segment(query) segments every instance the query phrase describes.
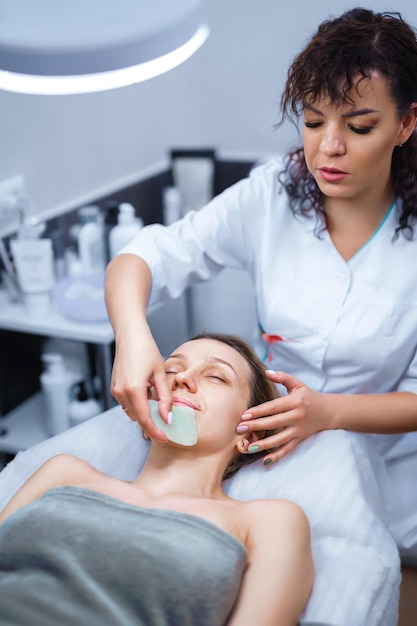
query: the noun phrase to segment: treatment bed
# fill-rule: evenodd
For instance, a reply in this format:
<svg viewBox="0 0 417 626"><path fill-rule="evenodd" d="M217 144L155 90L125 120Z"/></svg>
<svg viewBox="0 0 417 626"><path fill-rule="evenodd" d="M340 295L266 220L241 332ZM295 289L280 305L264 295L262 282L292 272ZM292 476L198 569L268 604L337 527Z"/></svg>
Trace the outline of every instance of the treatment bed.
<svg viewBox="0 0 417 626"><path fill-rule="evenodd" d="M311 524L316 573L315 585L301 622L322 622L336 626L396 626L398 617L399 584L401 579L399 546L402 558L412 565L417 565L417 463L416 458L417 432L406 436L384 436L366 435L339 430L320 432L300 444L293 453L274 465L265 468L259 461L244 468L225 485L230 496L240 499L267 498L285 498L297 502L305 511ZM129 419L119 407L115 407L80 425L19 453L0 473L0 511L24 481L45 461L56 454L69 453L81 457L102 471L118 478L129 480L135 478L145 461L149 443L142 438L140 427ZM384 450L384 461L374 452L382 446ZM275 480L264 481L266 474L272 475Z"/></svg>

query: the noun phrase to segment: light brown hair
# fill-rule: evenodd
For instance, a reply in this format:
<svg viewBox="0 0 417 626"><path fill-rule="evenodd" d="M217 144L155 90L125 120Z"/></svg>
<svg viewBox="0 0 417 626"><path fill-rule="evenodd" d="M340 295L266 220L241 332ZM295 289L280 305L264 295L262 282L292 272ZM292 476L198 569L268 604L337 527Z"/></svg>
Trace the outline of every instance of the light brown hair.
<svg viewBox="0 0 417 626"><path fill-rule="evenodd" d="M280 395L276 386L265 374L265 366L257 356L251 346L241 339L233 335L217 333L201 333L192 337L190 341L201 339L208 339L218 341L231 347L239 353L245 360L249 367L249 391L248 408L258 405L276 398ZM267 451L263 451L253 454L239 454L234 457L227 466L223 475L223 480L229 479L243 466L254 462L267 453ZM272 434L272 431L262 431L257 433L258 438L261 439Z"/></svg>

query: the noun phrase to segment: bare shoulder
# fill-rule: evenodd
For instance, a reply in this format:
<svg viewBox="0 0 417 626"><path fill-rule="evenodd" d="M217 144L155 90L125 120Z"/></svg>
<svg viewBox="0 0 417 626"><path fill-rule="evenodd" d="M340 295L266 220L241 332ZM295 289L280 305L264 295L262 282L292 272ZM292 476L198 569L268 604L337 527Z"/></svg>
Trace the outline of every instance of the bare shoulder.
<svg viewBox="0 0 417 626"><path fill-rule="evenodd" d="M72 485L77 485L96 478L101 474L99 471L86 461L80 458L70 454L59 454L52 457L41 465L24 484L38 489L44 491L55 486Z"/></svg>
<svg viewBox="0 0 417 626"><path fill-rule="evenodd" d="M289 515L305 517L305 514L302 508L297 504L289 500L281 499L253 499L255 500L239 501L238 505L245 514L246 515L259 517L259 515L278 516L285 515Z"/></svg>
<svg viewBox="0 0 417 626"><path fill-rule="evenodd" d="M45 478L51 476L55 482L59 482L59 484L70 484L81 482L94 478L102 474L96 468L86 461L80 458L70 454L59 454L52 457L41 466L33 476L36 474L44 476Z"/></svg>
<svg viewBox="0 0 417 626"><path fill-rule="evenodd" d="M80 485L97 479L104 475L87 462L79 458L69 454L61 454L53 457L41 465L18 490L0 514L0 522L23 506L35 500L48 490L54 487L69 485Z"/></svg>
<svg viewBox="0 0 417 626"><path fill-rule="evenodd" d="M306 540L310 541L310 528L307 516L301 507L297 504L289 500L267 499L258 499L239 503L239 514L246 524L248 533L253 537L262 536L265 540L268 535L275 536L278 531L283 530L289 527L300 534L305 536Z"/></svg>

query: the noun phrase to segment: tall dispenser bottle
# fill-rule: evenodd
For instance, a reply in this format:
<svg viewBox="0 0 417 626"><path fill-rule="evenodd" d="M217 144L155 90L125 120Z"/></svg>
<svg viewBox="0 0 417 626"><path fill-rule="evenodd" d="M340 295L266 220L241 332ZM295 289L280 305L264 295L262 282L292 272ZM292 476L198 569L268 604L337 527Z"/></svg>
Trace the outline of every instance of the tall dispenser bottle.
<svg viewBox="0 0 417 626"><path fill-rule="evenodd" d="M81 208L78 213L79 217L80 225L78 233L78 247L79 257L83 274L87 275L97 272L104 271L106 263L105 255L104 236L102 218L99 208L94 205L89 205Z"/></svg>
<svg viewBox="0 0 417 626"><path fill-rule="evenodd" d="M45 367L44 371L40 376L41 386L45 402L45 427L46 431L49 436L55 435L61 433L69 428L69 418L68 414L69 402L69 393L73 380L73 373L67 370L65 366L65 362L62 353L44 353L41 357Z"/></svg>
<svg viewBox="0 0 417 626"><path fill-rule="evenodd" d="M135 208L129 203L120 203L118 210L118 222L111 230L109 236L109 242L110 258L112 259L116 256L117 252L133 239L143 226L143 220L135 215Z"/></svg>
<svg viewBox="0 0 417 626"><path fill-rule="evenodd" d="M180 192L178 188L174 186L168 186L163 189L162 199L163 207L163 221L164 225L168 226L174 223L179 220L182 216L183 212L183 207L182 198Z"/></svg>

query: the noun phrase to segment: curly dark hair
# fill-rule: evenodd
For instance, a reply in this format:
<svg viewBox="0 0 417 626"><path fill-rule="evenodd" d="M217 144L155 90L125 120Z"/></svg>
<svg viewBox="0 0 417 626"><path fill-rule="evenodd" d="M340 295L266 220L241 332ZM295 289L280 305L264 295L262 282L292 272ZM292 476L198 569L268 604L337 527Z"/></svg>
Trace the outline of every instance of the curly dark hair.
<svg viewBox="0 0 417 626"><path fill-rule="evenodd" d="M352 102L348 94L356 84L358 74L362 79L369 78L375 70L387 80L391 96L396 106L399 118L404 116L417 101L417 39L415 29L405 22L399 12L386 12L376 13L366 8L355 8L334 19L324 21L303 51L296 57L289 69L286 83L281 100L282 116L277 125L281 125L286 118L296 122L299 118L304 105L325 94L335 106ZM396 197L402 199L402 209L394 237L401 231L408 238L412 237L417 214L417 136L414 132L402 148L395 146L392 157L391 169L393 188ZM288 153L285 163L285 169L280 175L280 179L290 198L290 205L294 213L306 216L316 215L316 233L324 227L323 195L306 166L303 148Z"/></svg>

